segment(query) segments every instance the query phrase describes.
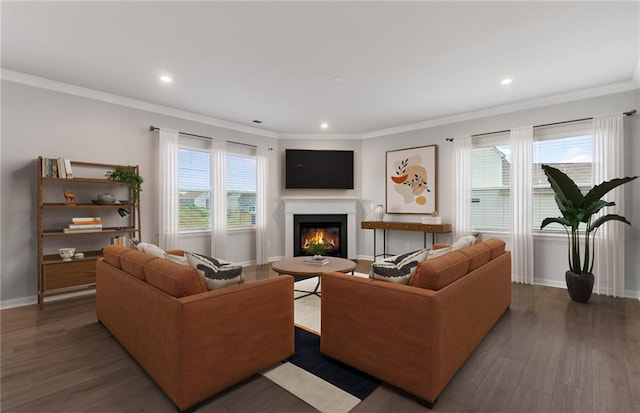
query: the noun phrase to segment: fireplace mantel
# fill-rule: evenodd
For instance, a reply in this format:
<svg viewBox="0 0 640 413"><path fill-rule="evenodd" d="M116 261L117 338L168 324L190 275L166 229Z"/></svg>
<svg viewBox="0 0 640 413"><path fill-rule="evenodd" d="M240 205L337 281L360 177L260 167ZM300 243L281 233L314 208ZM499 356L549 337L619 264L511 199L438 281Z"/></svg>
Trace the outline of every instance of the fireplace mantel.
<svg viewBox="0 0 640 413"><path fill-rule="evenodd" d="M356 223L357 199L331 198L282 198L284 204L285 222L285 257L293 257L294 243L293 237L294 227L293 216L297 214L347 214L347 250L348 258L352 259L356 257L356 232L357 228Z"/></svg>

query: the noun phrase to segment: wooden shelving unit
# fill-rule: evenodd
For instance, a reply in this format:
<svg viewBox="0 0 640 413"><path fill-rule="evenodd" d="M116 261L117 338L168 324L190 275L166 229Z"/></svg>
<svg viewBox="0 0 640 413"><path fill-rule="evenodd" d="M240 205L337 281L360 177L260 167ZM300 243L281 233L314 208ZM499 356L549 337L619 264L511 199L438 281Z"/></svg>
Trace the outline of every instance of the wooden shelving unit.
<svg viewBox="0 0 640 413"><path fill-rule="evenodd" d="M386 240L386 234L387 230L409 231L416 231L424 233L423 240L425 249L427 245L427 235L428 233L432 234L432 246L436 241L436 234L445 233L450 233L452 230L452 224L427 224L407 222L366 221L361 221L361 229L370 229L374 230L373 247L374 245L374 260L379 256L385 257L391 255L387 253ZM383 254L377 254L376 245L376 230L380 230L379 229L383 231Z"/></svg>
<svg viewBox="0 0 640 413"><path fill-rule="evenodd" d="M90 202L92 192L98 188L111 187L127 193L130 200L134 196L125 184L104 178L82 176L83 171L90 175L104 176L107 171L111 171L120 165L74 161L70 163L74 172L74 178L62 178L43 176L42 156L37 158L37 201L38 277L38 307L43 310L45 297L91 289L95 288L96 260L102 256L101 248L110 244L110 239L115 236L128 236L135 239L141 239L140 216L140 200L135 203L95 204ZM75 217L106 217L115 215L120 207L125 209L130 213L126 218L126 225L118 226L105 226L100 231L90 232L64 233L64 225L58 224L71 214ZM76 251L84 254L84 258L75 258L70 261L63 261L59 254L53 253L64 239L70 240ZM75 195L79 198L87 198L81 202L70 204L60 201L61 194L53 194L46 189L56 189L53 187L72 187ZM54 223L45 226L47 219ZM117 222L121 224L121 218L115 218ZM134 170L139 171L137 164Z"/></svg>

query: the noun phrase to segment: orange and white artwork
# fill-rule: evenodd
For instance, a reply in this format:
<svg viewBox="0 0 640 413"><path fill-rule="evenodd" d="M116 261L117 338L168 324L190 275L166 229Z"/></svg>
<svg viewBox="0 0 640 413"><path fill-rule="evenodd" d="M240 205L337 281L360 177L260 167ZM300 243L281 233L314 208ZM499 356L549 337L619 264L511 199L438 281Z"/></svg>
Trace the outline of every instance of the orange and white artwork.
<svg viewBox="0 0 640 413"><path fill-rule="evenodd" d="M429 214L436 211L436 145L412 148L386 152L386 213Z"/></svg>

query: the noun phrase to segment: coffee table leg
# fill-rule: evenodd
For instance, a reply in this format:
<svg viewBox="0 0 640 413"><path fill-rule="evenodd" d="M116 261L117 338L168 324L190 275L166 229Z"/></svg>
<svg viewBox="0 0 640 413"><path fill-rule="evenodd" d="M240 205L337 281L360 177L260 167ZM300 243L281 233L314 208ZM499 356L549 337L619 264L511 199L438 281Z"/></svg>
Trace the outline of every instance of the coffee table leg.
<svg viewBox="0 0 640 413"><path fill-rule="evenodd" d="M321 292L318 291L320 284L320 275L316 276L318 279L317 283L313 291L300 290L294 289L295 292L302 292L307 294L305 294L294 298L296 299L296 300L300 298L306 297L310 295L315 295L319 297L321 296Z"/></svg>

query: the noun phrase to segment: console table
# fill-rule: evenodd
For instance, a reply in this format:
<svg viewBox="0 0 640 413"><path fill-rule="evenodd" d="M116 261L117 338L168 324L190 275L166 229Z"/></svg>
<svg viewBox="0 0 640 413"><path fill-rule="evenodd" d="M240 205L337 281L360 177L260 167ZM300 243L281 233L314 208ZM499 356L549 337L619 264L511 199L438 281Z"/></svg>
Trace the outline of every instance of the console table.
<svg viewBox="0 0 640 413"><path fill-rule="evenodd" d="M428 224L405 222L364 221L361 221L361 229L374 229L374 260L379 256L388 256L386 248L386 230L413 231L424 232L424 246L426 249L427 243L427 234L432 233L432 245L435 244L436 234L441 233L452 233L452 228L451 224ZM377 254L376 241L376 230L380 229L383 230L383 254Z"/></svg>

